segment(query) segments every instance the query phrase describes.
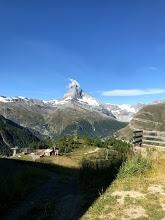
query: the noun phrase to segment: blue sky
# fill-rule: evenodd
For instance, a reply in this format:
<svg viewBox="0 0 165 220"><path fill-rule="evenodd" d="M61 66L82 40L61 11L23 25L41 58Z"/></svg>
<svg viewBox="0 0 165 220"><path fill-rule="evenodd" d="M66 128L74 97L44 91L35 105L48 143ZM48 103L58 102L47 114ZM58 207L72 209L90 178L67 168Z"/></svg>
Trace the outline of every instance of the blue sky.
<svg viewBox="0 0 165 220"><path fill-rule="evenodd" d="M54 99L59 98L63 95L67 88L69 78L75 79L79 82L83 89L104 102L113 103L126 103L149 102L156 99L164 99L165 95L165 0L45 0L0 0L0 95L13 96L18 95L43 99Z"/></svg>

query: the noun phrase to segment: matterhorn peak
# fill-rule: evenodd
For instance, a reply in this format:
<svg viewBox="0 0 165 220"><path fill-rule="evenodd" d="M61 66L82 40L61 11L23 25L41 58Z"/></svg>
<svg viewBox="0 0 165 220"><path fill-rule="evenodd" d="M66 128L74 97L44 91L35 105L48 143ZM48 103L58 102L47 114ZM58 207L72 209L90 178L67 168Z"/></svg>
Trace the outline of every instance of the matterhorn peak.
<svg viewBox="0 0 165 220"><path fill-rule="evenodd" d="M80 87L80 84L78 83L79 82L73 79L70 79L69 88L76 87Z"/></svg>
<svg viewBox="0 0 165 220"><path fill-rule="evenodd" d="M78 99L82 98L82 92L83 92L81 88L79 83L75 80L74 79L70 79L69 89L67 93L64 95L64 99Z"/></svg>

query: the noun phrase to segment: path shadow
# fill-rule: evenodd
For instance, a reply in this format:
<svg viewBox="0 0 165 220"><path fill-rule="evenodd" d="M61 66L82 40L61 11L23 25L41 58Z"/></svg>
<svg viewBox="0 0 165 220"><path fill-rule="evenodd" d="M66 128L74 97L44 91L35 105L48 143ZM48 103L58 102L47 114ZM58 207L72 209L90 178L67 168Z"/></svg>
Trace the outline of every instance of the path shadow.
<svg viewBox="0 0 165 220"><path fill-rule="evenodd" d="M54 185L58 185L51 189L53 185L49 185L49 192L55 199L55 204L54 211L52 217L46 219L66 220L77 220L81 218L101 194L103 194L110 185L114 179L115 179L122 161L118 161L108 166L100 168L96 167L92 168L88 166L83 169L77 168L72 168L64 167L59 165L43 163L10 159L0 159L0 167L6 169L6 172L8 172L8 164L12 164L13 170L21 166L26 168L27 167L39 168L41 170L50 172L55 175L59 177L58 182L55 180ZM38 218L24 218L25 216L21 218L13 217L9 215L15 212L15 208L6 210L6 214L10 216L10 218L2 218L5 219L36 219ZM1 189L0 192L0 206L6 201L1 201ZM19 202L17 202L16 206L19 206ZM33 195L38 191L34 191ZM38 199L42 200L42 196ZM8 204L10 209L10 204ZM26 182L26 176L25 179Z"/></svg>

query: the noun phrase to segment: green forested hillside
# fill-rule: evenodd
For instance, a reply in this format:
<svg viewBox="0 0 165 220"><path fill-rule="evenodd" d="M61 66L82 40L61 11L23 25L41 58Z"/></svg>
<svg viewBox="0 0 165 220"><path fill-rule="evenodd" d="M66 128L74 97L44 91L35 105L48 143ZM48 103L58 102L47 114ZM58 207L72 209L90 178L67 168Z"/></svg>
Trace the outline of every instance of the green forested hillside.
<svg viewBox="0 0 165 220"><path fill-rule="evenodd" d="M74 107L69 107L64 109L60 108L48 115L47 120L48 127L51 132L56 136L77 135L83 136L85 135L93 137L107 137L112 135L113 133L127 125L127 123L121 122L107 116L107 117L103 116L99 113L98 112L80 108L77 106L72 106Z"/></svg>
<svg viewBox="0 0 165 220"><path fill-rule="evenodd" d="M11 121L7 119L0 115L0 154L3 155L7 155L11 153L11 152L10 148L15 146L22 147L26 147L30 144L39 142L39 139L35 136L26 128L22 127Z"/></svg>

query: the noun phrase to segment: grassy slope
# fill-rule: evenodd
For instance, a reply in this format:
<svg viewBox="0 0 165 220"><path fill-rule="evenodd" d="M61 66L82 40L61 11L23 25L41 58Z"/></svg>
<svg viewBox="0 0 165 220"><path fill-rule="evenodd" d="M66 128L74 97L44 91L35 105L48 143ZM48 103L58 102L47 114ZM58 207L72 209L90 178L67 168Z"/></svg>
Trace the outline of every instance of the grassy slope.
<svg viewBox="0 0 165 220"><path fill-rule="evenodd" d="M66 156L66 155L61 156L57 157L51 156L53 157L45 157L41 158L38 160L36 161L43 163L54 164L65 167L70 168L80 168L80 165L83 158L87 158L92 156L93 155L100 157L99 156L104 150L104 149L93 147L95 146L85 146L87 147L83 147L75 149L75 150ZM31 159L33 158L28 155L21 155L21 158L18 159L25 160L33 160Z"/></svg>
<svg viewBox="0 0 165 220"><path fill-rule="evenodd" d="M165 117L165 103L159 103L161 104L148 105L146 106L137 113L135 117L138 118L144 119L146 120L150 120L150 121L162 123Z"/></svg>
<svg viewBox="0 0 165 220"><path fill-rule="evenodd" d="M131 141L131 140L133 136L133 130L128 126L130 125L127 126L124 128L118 131L118 136L123 139L126 140Z"/></svg>
<svg viewBox="0 0 165 220"><path fill-rule="evenodd" d="M119 136L124 138L127 139L131 139L131 133L134 127L136 129L150 130L165 131L165 103L160 103L162 104L158 104L150 105L146 106L137 113L131 121L128 126L120 130L119 135Z"/></svg>
<svg viewBox="0 0 165 220"><path fill-rule="evenodd" d="M56 197L57 196L56 200L58 199L57 204L53 199L49 198L47 201L39 203L35 203L32 209L29 210L28 215L29 216L33 215L34 216L40 217L45 215L45 211L49 215L48 219L51 219L52 213L53 211L51 207L55 204L56 206L56 214L54 218L55 220L57 215L59 219L80 219L81 214L86 212L86 211L93 201L97 198L98 194L98 190L104 189L107 187L105 186L107 175L112 178L114 172L107 172L110 169L107 170L105 175L104 169L96 175L95 171L88 173L87 177L83 176L81 170L81 162L83 158L87 159L94 158L99 158L104 155L106 149L102 148L98 148L94 146L87 146L82 148L76 149L72 152L66 156L53 157L45 158L41 158L39 161L42 163L54 164L63 167L71 169L68 176L68 170L65 174L63 169L62 173L62 177L63 176L61 184L67 184L64 188L68 189L67 185L69 185L70 179L73 180L71 188L66 192L64 196L60 196L59 199L56 193ZM73 173L72 169L76 169L77 170L75 174ZM61 188L58 192L62 191L66 190ZM107 185L109 185L109 177L108 179ZM69 210L69 215L67 214L67 210ZM60 208L59 204L63 204ZM62 214L63 218L59 218ZM69 209L71 203L73 203ZM30 217L26 219L31 219ZM75 190L73 191L74 186ZM77 191L76 189L78 187ZM92 184L91 182L92 179ZM96 187L97 184L97 189Z"/></svg>
<svg viewBox="0 0 165 220"><path fill-rule="evenodd" d="M92 155L98 156L102 151L102 149L99 149L93 146L89 146L77 149L73 152L66 156L53 157L44 157L40 159L35 162L31 162L32 158L28 155L24 155L20 154L19 160L4 159L0 159L0 207L1 217L5 214L10 213L10 209L15 206L17 207L24 197L25 199L30 192L30 194L39 187L42 183L46 181L51 177L49 171L55 171L61 177L60 184L66 184L62 187L67 187L68 182L69 178L74 178L75 173L72 171L75 169L79 170L81 161L83 157L87 158ZM40 217L44 217L48 215L48 220L53 213L54 207L54 199L48 197L48 199L37 202L31 205L33 209L30 209L28 215L25 219L31 219L31 215L35 216L34 219L38 219ZM39 162L40 166L36 163Z"/></svg>
<svg viewBox="0 0 165 220"><path fill-rule="evenodd" d="M131 177L124 178L118 177L114 182L100 198L92 205L88 211L81 219L87 219L91 220L98 219L124 219L133 219L134 214L137 218L135 219L139 219L162 220L165 216L165 174L164 170L165 164L165 152L160 152L156 151L152 157L153 165L152 169L144 175L135 175ZM131 196L126 196L123 201L123 204L119 201L120 197L112 196L114 192L118 192L116 191L124 193L134 191L133 194L136 195L136 198L132 198ZM138 198L139 193L142 193L143 196ZM158 192L151 193L153 189Z"/></svg>

